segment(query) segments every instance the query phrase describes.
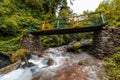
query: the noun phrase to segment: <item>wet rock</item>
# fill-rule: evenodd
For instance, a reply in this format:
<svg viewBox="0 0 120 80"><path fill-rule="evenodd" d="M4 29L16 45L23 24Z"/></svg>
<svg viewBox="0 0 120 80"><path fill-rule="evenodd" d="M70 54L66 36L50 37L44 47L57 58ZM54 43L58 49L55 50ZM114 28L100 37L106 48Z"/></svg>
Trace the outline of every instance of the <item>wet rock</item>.
<svg viewBox="0 0 120 80"><path fill-rule="evenodd" d="M47 66L48 64L49 66L54 64L54 62L50 57L47 62Z"/></svg>
<svg viewBox="0 0 120 80"><path fill-rule="evenodd" d="M10 64L10 55L6 53L2 52L1 54L0 52L0 68L2 68Z"/></svg>
<svg viewBox="0 0 120 80"><path fill-rule="evenodd" d="M57 71L55 74L48 74L49 72L48 70L48 73L44 74L38 74L40 75L36 77L31 80L86 80L88 75L86 75L88 74L82 71L82 67L80 65L76 64L73 65L69 66L62 68L61 68L58 70Z"/></svg>
<svg viewBox="0 0 120 80"><path fill-rule="evenodd" d="M27 67L31 67L36 66L36 65L30 62L29 61Z"/></svg>
<svg viewBox="0 0 120 80"><path fill-rule="evenodd" d="M65 69L62 69L61 72L60 70L58 74L53 77L54 80L82 80L86 80L88 75L86 75L88 74L82 71L82 67L76 64L75 64L71 66L70 66ZM54 79L54 78L55 78L56 79ZM52 80L52 79L51 78L51 80Z"/></svg>
<svg viewBox="0 0 120 80"><path fill-rule="evenodd" d="M19 64L20 66L21 60L17 60L16 62L12 63L11 63L8 65L0 69L0 75L3 74L5 74L11 71L16 69L17 67L18 69ZM8 61L8 63L9 63L9 62ZM6 63L5 62L5 64L6 64Z"/></svg>
<svg viewBox="0 0 120 80"><path fill-rule="evenodd" d="M86 40L82 42L80 42L76 41L72 42L67 46L67 50L68 52L71 51L73 52L82 47L90 46L91 45L91 41L90 40Z"/></svg>
<svg viewBox="0 0 120 80"><path fill-rule="evenodd" d="M80 65L88 66L95 65L96 65L96 61L94 61L94 60L90 58L85 58L87 59L81 60L77 63Z"/></svg>
<svg viewBox="0 0 120 80"><path fill-rule="evenodd" d="M0 68L2 68L10 64L10 62L6 61L1 61L0 64Z"/></svg>
<svg viewBox="0 0 120 80"><path fill-rule="evenodd" d="M67 45L67 50L68 52L71 51L73 52L79 48L81 43L76 41L72 41L74 42L69 43L68 47Z"/></svg>
<svg viewBox="0 0 120 80"><path fill-rule="evenodd" d="M40 57L44 56L46 54L42 51L32 51L32 54L34 54Z"/></svg>
<svg viewBox="0 0 120 80"><path fill-rule="evenodd" d="M31 62L28 62L27 66L26 64L22 65L22 68L29 67L37 66Z"/></svg>
<svg viewBox="0 0 120 80"><path fill-rule="evenodd" d="M37 74L40 70L41 69L37 66L33 67L30 69L32 73L33 76L36 76Z"/></svg>

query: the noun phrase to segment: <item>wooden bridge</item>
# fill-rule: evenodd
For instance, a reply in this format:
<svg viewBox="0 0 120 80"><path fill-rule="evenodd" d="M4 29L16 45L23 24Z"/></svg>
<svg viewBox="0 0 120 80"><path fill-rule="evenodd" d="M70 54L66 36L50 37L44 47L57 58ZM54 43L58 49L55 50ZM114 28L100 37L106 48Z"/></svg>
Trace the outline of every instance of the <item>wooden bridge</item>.
<svg viewBox="0 0 120 80"><path fill-rule="evenodd" d="M99 29L103 26L105 25L105 21L103 15L102 16L102 11L98 12L96 12L84 15L72 16L70 16L66 18L60 18L58 17L56 25L54 23L54 27L51 22L50 24L48 21L43 21L43 23L31 23L29 27L29 32L34 35L46 35L61 34L70 34L75 33L88 32L92 32ZM98 19L97 17L93 17L96 16L92 14L99 14L99 15ZM87 22L87 24L82 24L85 22ZM50 27L52 24L52 28ZM49 21L52 22L54 21Z"/></svg>
<svg viewBox="0 0 120 80"><path fill-rule="evenodd" d="M108 23L102 23L104 24L100 24L95 26L90 26L78 27L74 28L62 29L58 29L46 30L42 30L38 32L29 32L33 35L48 35L61 34L69 34L78 33L89 32L100 31L98 30L103 29L101 28L107 24Z"/></svg>
<svg viewBox="0 0 120 80"><path fill-rule="evenodd" d="M96 53L98 53L96 52L101 53L97 50L101 45L101 40L102 38L101 33L104 26L108 24L106 23L105 23L102 13L103 12L98 12L96 13L100 13L100 17L101 23L100 23L96 25L92 25L81 27L80 26L67 28L62 29L54 28L56 29L51 29L43 30L45 29L41 30L37 30L40 28L38 28L34 31L32 31L32 27L30 25L30 34L23 36L23 37L20 41L22 47L26 49L29 49L31 51L37 51L41 50L40 41L41 35L51 35L66 34L80 33L87 32L93 32L93 38L92 45L93 51L96 50L95 54ZM95 14L94 12L93 14Z"/></svg>

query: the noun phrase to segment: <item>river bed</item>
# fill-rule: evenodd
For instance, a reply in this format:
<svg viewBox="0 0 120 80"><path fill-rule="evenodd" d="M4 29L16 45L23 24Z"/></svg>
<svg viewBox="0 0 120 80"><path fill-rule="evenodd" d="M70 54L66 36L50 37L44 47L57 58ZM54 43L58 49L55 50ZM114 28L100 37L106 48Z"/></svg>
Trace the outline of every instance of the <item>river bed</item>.
<svg viewBox="0 0 120 80"><path fill-rule="evenodd" d="M59 72L63 69L67 67L72 66L75 64L81 63L80 64L81 68L84 73L87 73L87 75L85 79L81 79L84 80L101 80L106 79L105 72L103 66L103 61L102 61L98 59L97 59L89 54L88 54L85 52L81 52L78 54L74 54L71 52L66 52L65 47L66 46L60 46L62 47L50 48L49 48L45 50L44 51L43 57L39 57L35 55L32 54L30 59L29 60L30 63L34 64L34 66L23 68L21 67L6 74L0 75L0 80L31 80L35 77L40 75L40 76L44 78L44 80L49 80L49 77L54 76L57 74L59 74ZM51 61L52 62L48 65L49 58ZM77 80L82 80L80 79L74 79ZM50 79L50 80L54 80L52 79ZM48 78L46 78L47 76Z"/></svg>

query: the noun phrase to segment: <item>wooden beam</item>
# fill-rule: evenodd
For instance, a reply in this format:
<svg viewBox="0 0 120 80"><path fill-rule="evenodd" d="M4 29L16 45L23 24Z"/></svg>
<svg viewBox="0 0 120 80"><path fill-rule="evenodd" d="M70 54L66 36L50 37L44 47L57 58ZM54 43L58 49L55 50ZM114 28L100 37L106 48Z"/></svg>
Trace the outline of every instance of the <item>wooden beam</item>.
<svg viewBox="0 0 120 80"><path fill-rule="evenodd" d="M45 30L42 30L38 32L31 32L31 34L36 35L48 35L61 34L68 34L79 33L88 32L92 32L96 31L100 29L108 23L103 23L105 24L100 24L96 26L90 26L80 27L78 26L77 28L73 28L61 29Z"/></svg>

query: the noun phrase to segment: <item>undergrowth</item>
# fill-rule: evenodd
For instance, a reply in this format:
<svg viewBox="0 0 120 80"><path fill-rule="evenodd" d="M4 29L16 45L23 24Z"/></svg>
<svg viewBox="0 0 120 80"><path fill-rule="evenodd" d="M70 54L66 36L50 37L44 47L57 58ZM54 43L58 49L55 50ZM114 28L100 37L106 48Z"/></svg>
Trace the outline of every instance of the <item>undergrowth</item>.
<svg viewBox="0 0 120 80"><path fill-rule="evenodd" d="M18 34L15 36L11 36L7 37L9 36L6 37L0 36L0 52L8 52L12 53L21 48L19 43L19 39L25 34L26 34L26 31L23 31L23 33Z"/></svg>
<svg viewBox="0 0 120 80"><path fill-rule="evenodd" d="M116 54L109 58L106 58L105 61L104 66L107 73L110 77L110 80L120 80L120 52L117 52Z"/></svg>

